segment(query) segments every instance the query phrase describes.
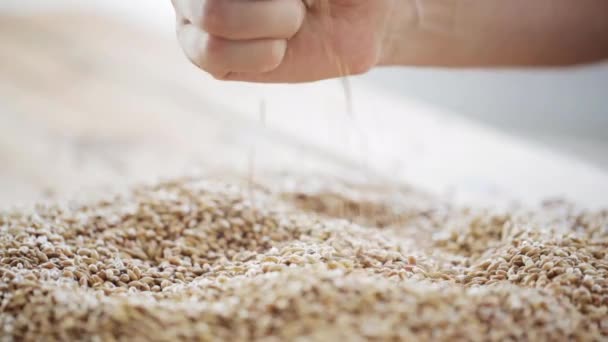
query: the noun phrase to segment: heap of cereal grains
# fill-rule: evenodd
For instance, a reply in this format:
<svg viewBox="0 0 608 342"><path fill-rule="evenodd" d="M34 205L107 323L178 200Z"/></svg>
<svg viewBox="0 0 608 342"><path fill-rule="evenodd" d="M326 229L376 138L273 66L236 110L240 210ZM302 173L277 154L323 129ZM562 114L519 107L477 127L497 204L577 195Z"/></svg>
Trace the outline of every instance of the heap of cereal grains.
<svg viewBox="0 0 608 342"><path fill-rule="evenodd" d="M455 208L409 189L346 185L334 181L314 187L303 185L288 189L279 186L249 189L239 184L196 179L183 179L133 190L129 195L95 203L64 206L37 206L30 211L16 210L0 214L0 334L5 341L38 340L257 340L332 339L423 340L608 340L608 211L578 212L566 204L550 203L534 211L514 210L508 212Z"/></svg>

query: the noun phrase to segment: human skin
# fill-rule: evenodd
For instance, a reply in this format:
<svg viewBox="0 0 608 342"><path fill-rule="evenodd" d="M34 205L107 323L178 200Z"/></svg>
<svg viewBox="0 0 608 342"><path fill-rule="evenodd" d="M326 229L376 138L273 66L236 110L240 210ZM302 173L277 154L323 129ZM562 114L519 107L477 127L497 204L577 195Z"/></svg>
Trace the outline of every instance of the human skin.
<svg viewBox="0 0 608 342"><path fill-rule="evenodd" d="M392 65L446 67L498 67L561 66L599 61L608 58L608 0L319 0L172 0L177 18L177 35L184 52L193 63L218 79L257 82L305 82L363 73L374 67Z"/></svg>

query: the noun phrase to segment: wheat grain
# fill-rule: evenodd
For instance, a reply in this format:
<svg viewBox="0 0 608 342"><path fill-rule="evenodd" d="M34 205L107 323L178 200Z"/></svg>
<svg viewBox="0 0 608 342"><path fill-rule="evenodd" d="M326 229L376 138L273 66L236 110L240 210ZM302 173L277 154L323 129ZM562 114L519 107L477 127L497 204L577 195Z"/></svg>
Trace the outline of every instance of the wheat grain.
<svg viewBox="0 0 608 342"><path fill-rule="evenodd" d="M182 179L133 190L128 196L110 201L66 207L39 206L32 210L0 213L0 332L5 340L265 340L330 339L423 340L600 340L608 338L608 211L578 212L569 207L548 206L535 211L515 210L500 212L452 207L435 198L404 188L346 184L330 180L315 188L305 181L288 190L261 178L265 189L247 187L247 181L230 183L193 179ZM256 205L252 205L248 191L255 191Z"/></svg>

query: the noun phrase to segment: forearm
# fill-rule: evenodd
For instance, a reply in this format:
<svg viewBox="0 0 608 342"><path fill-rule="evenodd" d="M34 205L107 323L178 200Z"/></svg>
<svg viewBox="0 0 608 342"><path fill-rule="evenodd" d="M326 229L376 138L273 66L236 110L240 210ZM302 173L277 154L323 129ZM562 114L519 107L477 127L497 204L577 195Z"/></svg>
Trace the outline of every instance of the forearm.
<svg viewBox="0 0 608 342"><path fill-rule="evenodd" d="M592 62L608 58L608 1L604 0L464 0L394 0L395 9L388 23L385 46L380 65L399 65L462 66L512 66L563 65Z"/></svg>

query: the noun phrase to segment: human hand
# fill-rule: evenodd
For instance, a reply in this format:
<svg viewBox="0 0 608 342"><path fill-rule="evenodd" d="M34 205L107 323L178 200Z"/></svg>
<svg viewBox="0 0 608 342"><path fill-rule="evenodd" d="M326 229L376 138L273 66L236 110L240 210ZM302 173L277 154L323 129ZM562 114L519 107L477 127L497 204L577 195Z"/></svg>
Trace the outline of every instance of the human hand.
<svg viewBox="0 0 608 342"><path fill-rule="evenodd" d="M218 79L260 82L305 82L365 72L381 62L383 55L385 31L394 3L408 2L403 0L172 0L177 16L178 39L187 57L196 65Z"/></svg>
<svg viewBox="0 0 608 342"><path fill-rule="evenodd" d="M497 0L173 0L178 22L178 38L186 54L192 62L218 79L260 82L304 82L362 73L377 65L456 67L552 66L593 62L608 59L608 2L600 0L583 0L576 2L564 0L511 1Z"/></svg>

